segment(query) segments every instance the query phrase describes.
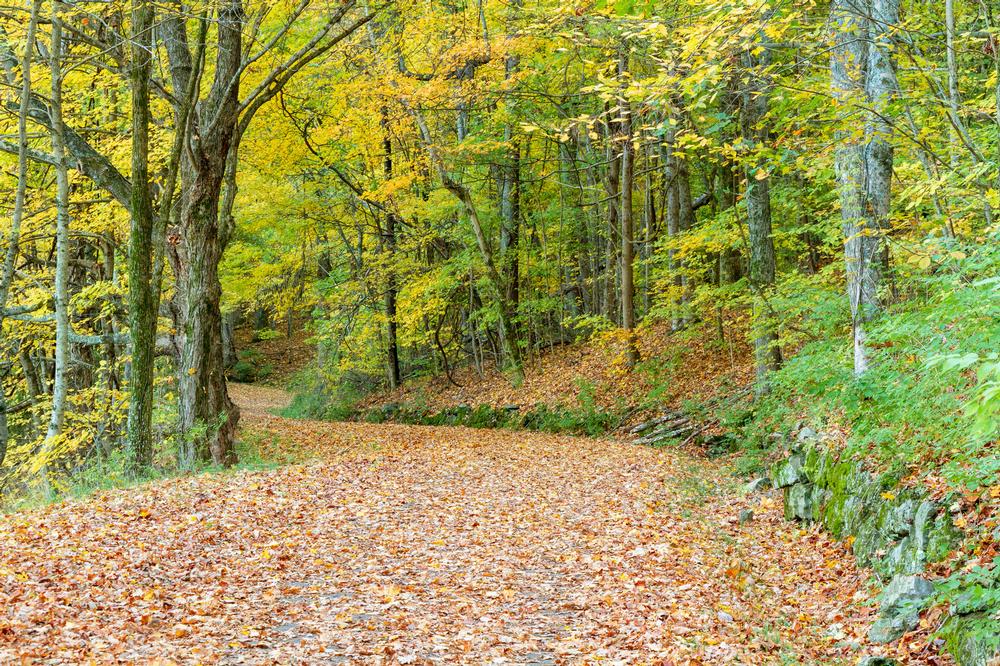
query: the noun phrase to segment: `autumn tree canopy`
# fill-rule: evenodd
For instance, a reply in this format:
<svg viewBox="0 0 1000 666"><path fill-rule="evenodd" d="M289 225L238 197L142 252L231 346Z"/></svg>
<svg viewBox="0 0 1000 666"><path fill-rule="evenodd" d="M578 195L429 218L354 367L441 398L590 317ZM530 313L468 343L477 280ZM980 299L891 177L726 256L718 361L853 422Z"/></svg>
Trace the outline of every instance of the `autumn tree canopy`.
<svg viewBox="0 0 1000 666"><path fill-rule="evenodd" d="M256 365L236 343L238 329L280 337L305 328L312 357L299 389L328 402L420 376L499 366L514 386L545 349L597 335L616 340L626 374L644 366L638 336L654 324L718 341L746 340L754 347L755 396L767 396L774 376L802 348L823 339L836 347L833 363L863 379L891 343L871 337L892 314L950 293L946 284L994 285L1000 178L1000 58L995 7L972 0L773 3L693 2L271 2L65 3L36 0L0 10L0 55L4 62L2 159L11 187L4 189L0 462L4 489L58 485L95 456L121 456L133 477L164 466L234 463L238 411L228 396L226 377L253 377ZM942 349L931 360L978 373L965 407L982 424L996 415L996 368L981 315L955 324L979 347Z"/></svg>

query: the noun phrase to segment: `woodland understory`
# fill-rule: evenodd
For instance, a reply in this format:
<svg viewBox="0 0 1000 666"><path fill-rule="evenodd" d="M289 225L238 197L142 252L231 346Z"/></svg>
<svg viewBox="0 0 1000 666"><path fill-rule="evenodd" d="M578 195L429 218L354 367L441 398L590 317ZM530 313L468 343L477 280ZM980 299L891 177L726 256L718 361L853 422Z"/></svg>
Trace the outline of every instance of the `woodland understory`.
<svg viewBox="0 0 1000 666"><path fill-rule="evenodd" d="M0 7L0 506L27 513L3 523L11 552L0 561L0 654L14 633L30 632L37 657L74 652L72 619L45 632L46 600L64 599L85 578L64 547L59 563L41 564L43 523L54 535L126 512L125 520L156 520L155 531L182 527L165 507L230 483L254 507L275 496L303 508L315 490L331 502L357 500L341 464L358 466L377 489L368 502L411 486L415 504L438 502L461 534L477 533L455 499L418 481L435 468L443 488L496 502L543 535L559 531L545 518L500 496L511 490L495 479L474 491L447 474L511 473L527 483L562 483L573 489L565 504L538 498L562 517L597 501L594 525L574 525L566 560L533 543L522 558L541 569L555 556L549 600L579 614L580 635L548 640L549 626L512 626L499 651L472 635L441 649L472 664L530 654L584 660L611 655L625 663L848 663L862 647L870 590L853 562L855 535L778 525L776 496L737 498L735 477L773 473L789 516L830 526L822 514L841 481L815 466L827 456L883 483L882 500L927 502L954 528L955 546L920 567L937 591L920 600L920 625L887 651L904 663L947 663L949 617L966 618L965 636L982 654L1000 649L1000 7L987 0L29 0ZM666 593L673 605L657 624L600 640L628 609L602 599L615 596L610 577L568 602L562 596L588 561L581 545L590 535L613 564L648 555L654 529L677 529L704 545L705 569L739 587L725 608L690 609L691 595ZM858 617L825 605L840 589L768 630L767 596L754 596L751 552L765 525L782 532L794 555L808 549L803 538L844 572ZM424 624L403 619L403 606L426 592L366 570L381 609L338 608L349 625L357 614L378 616L337 650L374 650L361 660L434 664L439 613ZM221 591L209 606L175 614L154 581L115 591L157 608L119 619L118 632L144 627L171 658L204 633L207 661L224 659L235 621ZM213 503L211 529L228 524L226 568L244 554L262 575L297 538L263 508L264 522L283 534L265 538ZM672 516L641 517L672 503L640 484L666 484L668 494L723 479L670 509L731 531L732 543ZM489 588L469 608L505 602L537 610L519 591L524 579ZM233 400L230 383L276 383L271 416L251 399ZM260 479L242 469L322 459L337 487L318 490L317 467L284 467ZM616 506L587 459L627 485L635 507ZM800 642L795 628L837 624L853 647L829 651L820 629ZM614 442L643 421L658 452ZM119 659L153 659L121 636L102 645ZM269 642L251 660L280 663L299 654ZM618 582L681 587L690 571ZM483 427L476 435L358 421ZM420 635L418 648L375 639L367 631ZM785 610L794 596L767 567L771 594ZM301 519L304 544L321 531L335 564L332 534ZM306 588L338 565L287 556L314 569ZM795 449L796 434L816 431L824 449ZM759 520L735 526L718 512L751 510ZM625 530L631 551L619 552L605 540ZM126 539L167 538L140 525ZM650 598L629 597L651 623ZM78 494L81 504L32 509ZM381 545L404 570L399 543ZM537 430L529 444L504 429ZM785 487L776 479L805 460Z"/></svg>

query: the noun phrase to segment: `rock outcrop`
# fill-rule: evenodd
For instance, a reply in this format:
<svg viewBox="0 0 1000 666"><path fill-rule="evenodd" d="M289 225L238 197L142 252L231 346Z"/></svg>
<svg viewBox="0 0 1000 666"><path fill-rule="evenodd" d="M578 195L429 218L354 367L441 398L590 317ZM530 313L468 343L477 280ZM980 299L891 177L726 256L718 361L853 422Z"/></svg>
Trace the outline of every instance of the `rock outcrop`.
<svg viewBox="0 0 1000 666"><path fill-rule="evenodd" d="M772 467L770 476L774 486L783 490L786 519L820 523L837 538L850 540L853 553L860 564L872 568L878 577L888 582L881 596L879 617L870 630L869 638L874 642L890 643L917 626L922 606L935 595L934 582L924 575L928 565L942 560L959 545L962 535L952 522L949 512L914 489L899 487L897 480L889 475L873 475L856 462L841 459L833 448L827 446L829 437L804 428L795 440L789 443L790 456ZM962 666L988 666L995 657L984 638L983 623L988 613L997 611L953 603L950 616L940 632L947 649Z"/></svg>

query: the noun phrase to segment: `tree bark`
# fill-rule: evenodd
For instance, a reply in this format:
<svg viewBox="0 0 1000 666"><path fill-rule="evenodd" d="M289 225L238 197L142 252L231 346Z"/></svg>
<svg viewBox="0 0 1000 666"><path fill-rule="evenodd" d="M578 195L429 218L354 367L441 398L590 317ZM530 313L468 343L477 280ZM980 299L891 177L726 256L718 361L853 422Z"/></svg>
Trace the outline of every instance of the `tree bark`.
<svg viewBox="0 0 1000 666"><path fill-rule="evenodd" d="M509 124L505 129L504 141L508 146L508 162L504 168L501 193L501 214L502 222L500 247L505 297L512 311L516 312L519 306L520 296L519 284L520 280L519 246L520 228L520 144L512 135L513 129Z"/></svg>
<svg viewBox="0 0 1000 666"><path fill-rule="evenodd" d="M877 307L877 287L881 278L877 263L871 260L878 251L876 244L879 238L865 233L865 205L863 171L863 148L846 118L840 118L835 135L835 168L845 240L845 256L847 275L847 292L851 308L855 374L862 374L868 367L867 349L865 343L865 324L869 316ZM840 109L850 109L852 104L863 98L867 57L867 33L866 18L856 10L851 0L834 0L831 8L834 42L831 54L831 89Z"/></svg>
<svg viewBox="0 0 1000 666"><path fill-rule="evenodd" d="M650 261L652 254L652 246L657 217L654 187L654 147L652 143L646 142L645 154L646 174L644 181L643 212L643 231L642 250L640 254L642 265L642 309L644 314L648 314L650 307L651 284L650 275Z"/></svg>
<svg viewBox="0 0 1000 666"><path fill-rule="evenodd" d="M607 172L605 183L608 202L607 206L605 267L603 280L604 294L603 303L605 316L614 323L618 317L616 310L617 264L617 237L620 233L621 159L616 142L616 137L618 133L617 122L611 120L612 109L606 105L605 113L608 118L606 132L606 150Z"/></svg>
<svg viewBox="0 0 1000 666"><path fill-rule="evenodd" d="M68 388L67 383L70 338L69 323L68 263L69 259L69 187L63 126L61 61L63 54L62 27L58 3L53 3L51 22L50 68L51 74L51 147L55 163L56 183L56 262L53 292L55 330L54 374L52 396L52 404L47 432L47 440L51 440L61 434L64 422Z"/></svg>
<svg viewBox="0 0 1000 666"><path fill-rule="evenodd" d="M946 55L948 102L949 112L953 118L958 118L959 108L959 95L957 63L955 45L955 21L954 0L945 0L946 48ZM949 148L951 165L953 169L957 167L958 161L958 155L957 144L959 140L955 135L956 130L952 128L949 133Z"/></svg>
<svg viewBox="0 0 1000 666"><path fill-rule="evenodd" d="M689 171L685 157L674 152L674 145L676 134L676 125L669 123L661 153L663 167L665 194L664 212L668 237L673 238L690 228L695 220L690 186ZM688 321L681 310L687 298L687 280L683 272L683 267L677 258L677 253L672 247L667 250L668 268L673 275L673 283L676 294L671 298L672 304L671 326L674 331L682 329Z"/></svg>
<svg viewBox="0 0 1000 666"><path fill-rule="evenodd" d="M227 370L232 368L238 362L238 353L235 342L235 335L239 313L238 309L223 314L222 332L223 338L223 353L224 363Z"/></svg>
<svg viewBox="0 0 1000 666"><path fill-rule="evenodd" d="M387 321L387 353L388 375L390 387L396 389L401 383L401 374L398 343L397 301L396 256L397 240L396 236L397 214L392 210L388 210L385 216L384 245L388 260L385 264L387 273L384 297L385 312ZM384 162L383 169L386 182L392 181L394 174L392 139L389 131L387 110L382 110L382 122Z"/></svg>
<svg viewBox="0 0 1000 666"><path fill-rule="evenodd" d="M28 148L27 121L30 108L31 90L31 66L41 0L33 0L29 21L27 28L23 55L21 61L21 88L18 117L18 140L17 183L15 193L15 201L10 227L5 240L7 244L0 280L0 331L2 329L16 266L16 261L20 245L20 230L23 221L28 172ZM8 446L9 434L6 394L0 387L0 467L4 462Z"/></svg>
<svg viewBox="0 0 1000 666"><path fill-rule="evenodd" d="M502 167L501 197L501 240L500 245L502 276L505 284L505 299L514 316L512 322L514 328L513 334L517 340L521 338L517 317L520 307L520 253L519 249L521 214L521 143L515 136L513 125L509 122L505 124L503 138L507 154L507 163ZM507 41L514 40L516 33L515 21L523 4L522 0L512 0L508 6L507 27ZM520 64L517 55L509 55L505 60L505 80L510 80ZM515 97L508 94L505 101L510 111L514 111Z"/></svg>
<svg viewBox="0 0 1000 666"><path fill-rule="evenodd" d="M632 109L622 90L619 97L619 121L621 148L620 210L621 232L621 318L626 337L626 357L630 368L639 361L638 345L635 338L634 275L634 244L633 201L634 177L634 157ZM619 75L623 77L628 73L627 51L623 51L620 58Z"/></svg>
<svg viewBox="0 0 1000 666"><path fill-rule="evenodd" d="M150 0L132 0L131 60L130 78L132 103L132 157L130 227L128 254L129 291L128 296L131 357L131 372L129 380L129 403L127 427L128 470L134 476L140 476L151 467L153 455L152 430L154 364L158 313L158 288L153 279L153 253L154 212L148 172L150 111L149 82L151 71L153 9Z"/></svg>
<svg viewBox="0 0 1000 666"><path fill-rule="evenodd" d="M765 119L769 101L769 84L766 80L766 69L770 63L770 52L765 46L757 57L749 50L742 55L747 81L742 92L741 119L743 139L756 154L751 155L745 169L746 185L745 199L747 212L749 253L749 276L754 295L755 327L754 342L756 373L755 393L759 396L767 392L769 374L781 366L782 356L767 303L767 292L774 287L776 275L776 262L772 228L770 197L770 178L766 162L759 153L769 142L770 132Z"/></svg>
<svg viewBox="0 0 1000 666"><path fill-rule="evenodd" d="M235 463L234 433L240 412L230 399L226 388L220 305L221 291L218 268L228 237L228 225L220 225L220 202L225 174L238 146L234 141L239 115L238 78L242 68L242 29L244 16L241 0L226 0L219 8L217 23L218 40L214 79L208 93L191 115L187 139L189 143L181 171L182 185L178 224L178 241L172 249L171 258L176 279L180 321L176 323L183 339L178 377L180 430L185 433L181 456L182 465L191 466L198 460L226 466ZM190 54L183 26L176 26L168 46L176 89L186 90L192 73Z"/></svg>
<svg viewBox="0 0 1000 666"><path fill-rule="evenodd" d="M850 0L835 0L831 7L834 41L831 57L831 88L840 108L849 109L860 99L866 109L863 142L859 142L846 119L842 119L836 134L835 164L845 239L845 256L847 267L847 291L851 308L855 375L862 375L870 367L865 327L880 311L879 289L882 283L884 262L883 237L890 204L890 188L893 160L891 117L887 117L889 101L896 93L895 65L892 58L890 32L898 23L898 0L871 0L860 8Z"/></svg>
<svg viewBox="0 0 1000 666"><path fill-rule="evenodd" d="M694 206L691 193L690 172L688 161L684 156L677 156L675 183L677 188L678 206L678 225L680 233L688 231L693 227L695 220ZM680 324L682 328L687 326L690 321L690 303L694 278L690 271L682 271L679 277L679 283L681 290L679 301L681 305Z"/></svg>

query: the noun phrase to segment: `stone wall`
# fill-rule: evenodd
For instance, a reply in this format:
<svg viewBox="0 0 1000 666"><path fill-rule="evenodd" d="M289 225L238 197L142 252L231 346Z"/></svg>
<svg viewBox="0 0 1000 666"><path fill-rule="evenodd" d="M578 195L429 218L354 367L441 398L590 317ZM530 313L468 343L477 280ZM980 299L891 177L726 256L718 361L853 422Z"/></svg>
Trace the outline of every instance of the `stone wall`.
<svg viewBox="0 0 1000 666"><path fill-rule="evenodd" d="M900 487L893 477L869 473L859 463L840 459L829 438L806 427L788 447L790 455L771 469L771 479L774 486L783 490L786 519L820 523L838 539L850 540L853 553L860 565L871 568L884 587L880 600L879 618L871 627L869 638L874 642L890 643L918 625L920 611L935 596L935 582L925 574L927 565L942 560L961 543L962 534L954 526L949 513L918 490ZM946 648L961 666L987 666L996 655L991 655L975 626L983 621L984 610L951 605L951 613L940 633Z"/></svg>

